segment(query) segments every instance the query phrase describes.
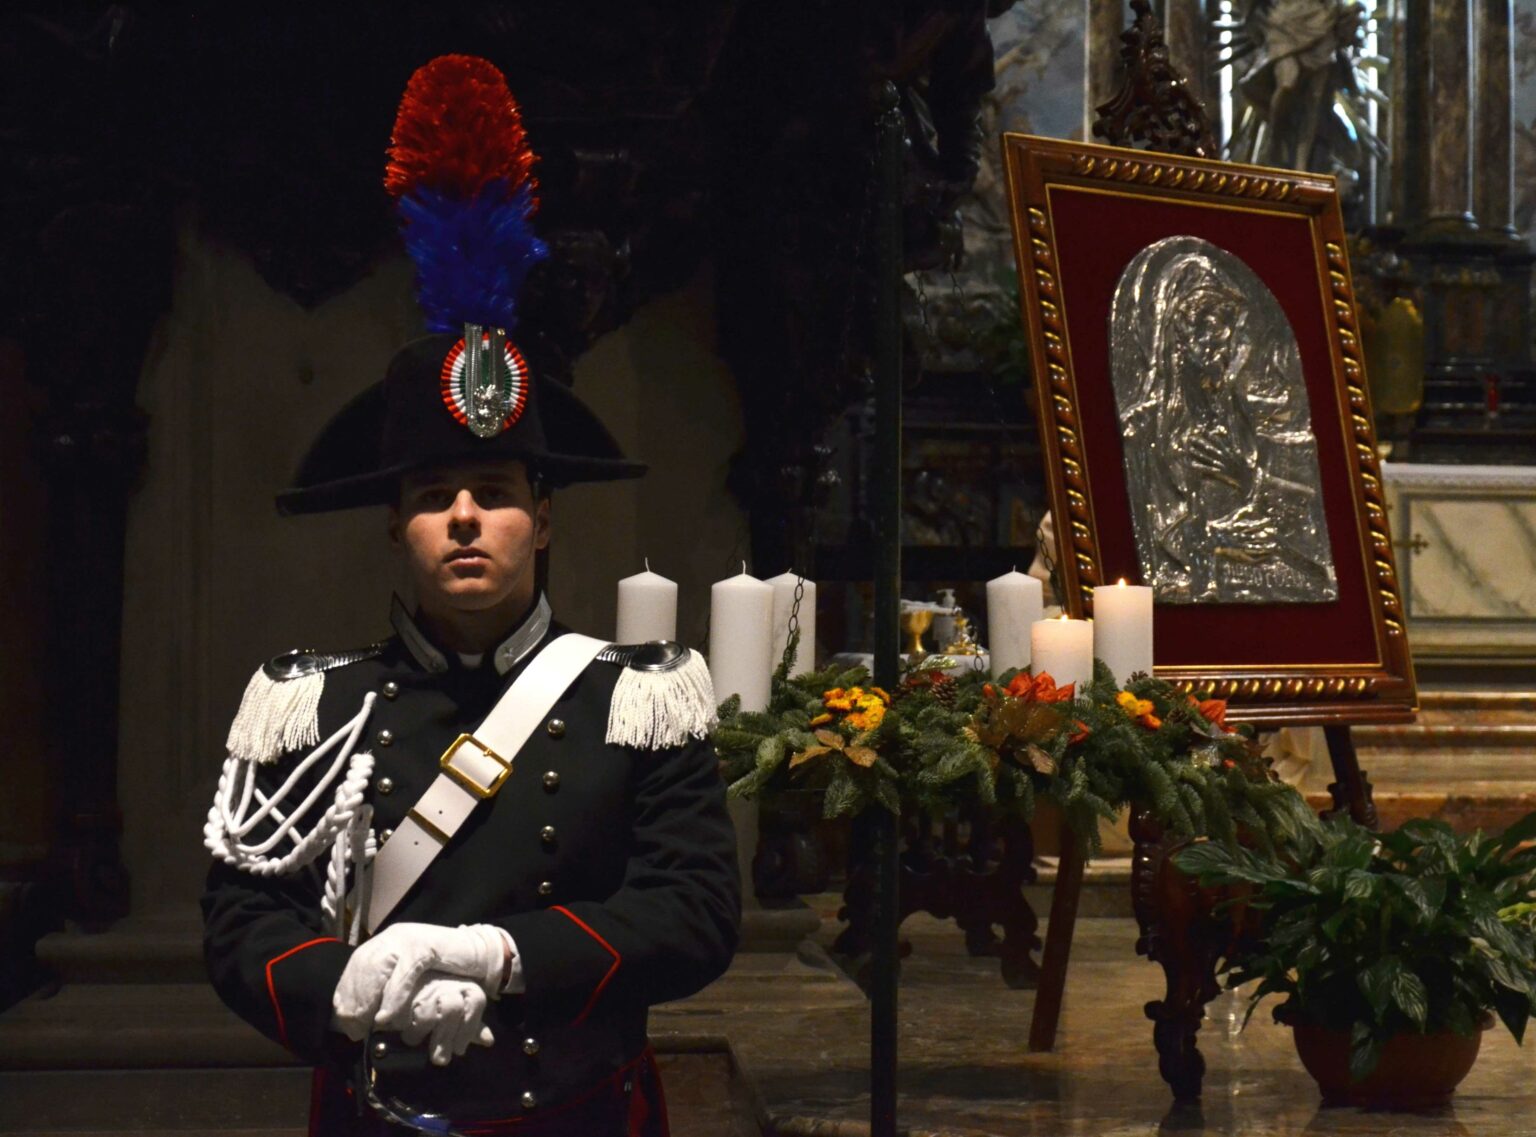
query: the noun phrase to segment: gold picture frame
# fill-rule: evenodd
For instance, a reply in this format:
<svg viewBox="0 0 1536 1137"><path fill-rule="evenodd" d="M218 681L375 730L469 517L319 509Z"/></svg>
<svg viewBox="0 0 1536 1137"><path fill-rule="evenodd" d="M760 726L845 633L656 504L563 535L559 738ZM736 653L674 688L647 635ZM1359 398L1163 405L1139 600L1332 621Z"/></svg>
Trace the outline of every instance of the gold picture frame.
<svg viewBox="0 0 1536 1137"><path fill-rule="evenodd" d="M1058 576L1065 612L1075 617L1091 616L1093 588L1121 577L1141 579L1131 527L1122 438L1110 384L1108 298L1133 254L1165 236L1189 234L1210 241L1244 261L1278 300L1297 340L1318 458L1318 492L1327 514L1324 535L1338 569L1337 598L1324 603L1159 603L1154 606L1159 678L1227 700L1231 718L1253 722L1333 724L1407 721L1416 709L1417 695L1385 505L1340 205L1332 177L1008 133L1002 140L1020 283L1020 303L1032 361L1036 410L1058 545Z"/></svg>

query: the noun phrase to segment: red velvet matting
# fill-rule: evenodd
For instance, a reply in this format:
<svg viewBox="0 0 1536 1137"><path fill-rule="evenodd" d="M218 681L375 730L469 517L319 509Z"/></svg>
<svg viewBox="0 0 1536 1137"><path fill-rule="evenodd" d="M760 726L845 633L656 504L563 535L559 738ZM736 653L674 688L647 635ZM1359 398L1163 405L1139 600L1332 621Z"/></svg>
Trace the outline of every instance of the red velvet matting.
<svg viewBox="0 0 1536 1137"><path fill-rule="evenodd" d="M1323 498L1340 597L1333 603L1271 605L1158 605L1154 615L1157 663L1169 666L1375 664L1378 658L1340 405L1333 375L1316 252L1307 216L1235 211L1173 200L1105 194L1054 184L1048 192L1089 479L1105 581L1140 582L1109 363L1108 340L1111 302L1116 285L1133 255L1156 240L1181 234L1203 238L1243 259L1278 298L1295 334L1306 380L1323 484Z"/></svg>

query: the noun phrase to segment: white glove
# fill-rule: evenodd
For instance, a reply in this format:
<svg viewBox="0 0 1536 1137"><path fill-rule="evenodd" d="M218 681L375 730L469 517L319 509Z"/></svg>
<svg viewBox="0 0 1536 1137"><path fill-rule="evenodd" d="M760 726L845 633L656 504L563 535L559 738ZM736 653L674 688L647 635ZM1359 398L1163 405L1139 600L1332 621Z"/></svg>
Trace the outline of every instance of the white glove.
<svg viewBox="0 0 1536 1137"><path fill-rule="evenodd" d="M426 974L434 971L474 981L488 997L498 994L508 946L500 930L490 925L449 927L418 923L393 924L354 950L333 994L333 1026L355 1041L361 1041L374 1026L405 1021L411 1002Z"/></svg>
<svg viewBox="0 0 1536 1137"><path fill-rule="evenodd" d="M484 989L472 980L431 972L422 982L409 1006L409 1021L404 1023L380 1023L388 1029L400 1029L404 1043L414 1046L430 1035L430 1059L435 1065L444 1066L454 1057L463 1055L471 1043L489 1047L494 1043L493 1032L482 1022L488 999Z"/></svg>

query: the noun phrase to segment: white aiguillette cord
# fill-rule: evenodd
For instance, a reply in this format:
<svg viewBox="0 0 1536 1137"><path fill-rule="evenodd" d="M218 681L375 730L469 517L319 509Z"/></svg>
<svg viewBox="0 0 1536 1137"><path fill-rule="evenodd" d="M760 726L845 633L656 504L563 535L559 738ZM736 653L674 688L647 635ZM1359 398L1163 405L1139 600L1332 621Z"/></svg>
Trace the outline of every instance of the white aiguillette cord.
<svg viewBox="0 0 1536 1137"><path fill-rule="evenodd" d="M370 935L383 923L480 802L494 796L511 773L515 756L563 693L609 643L579 634L564 634L546 645L529 663L472 735L462 735L440 759L441 773L377 852L372 867L372 887L363 921Z"/></svg>

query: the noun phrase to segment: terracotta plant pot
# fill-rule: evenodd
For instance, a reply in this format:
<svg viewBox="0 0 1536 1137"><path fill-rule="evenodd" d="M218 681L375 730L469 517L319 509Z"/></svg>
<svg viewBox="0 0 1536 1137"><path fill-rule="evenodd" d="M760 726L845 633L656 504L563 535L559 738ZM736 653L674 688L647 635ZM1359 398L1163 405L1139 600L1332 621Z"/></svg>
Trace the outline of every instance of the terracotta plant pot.
<svg viewBox="0 0 1536 1137"><path fill-rule="evenodd" d="M1398 1034L1385 1043L1375 1071L1359 1082L1350 1082L1350 1032L1303 1023L1294 1024L1294 1039L1301 1062L1319 1086L1325 1103L1417 1109L1446 1102L1473 1066L1481 1045L1482 1031L1493 1023L1489 1016L1470 1037L1447 1031L1425 1034Z"/></svg>

